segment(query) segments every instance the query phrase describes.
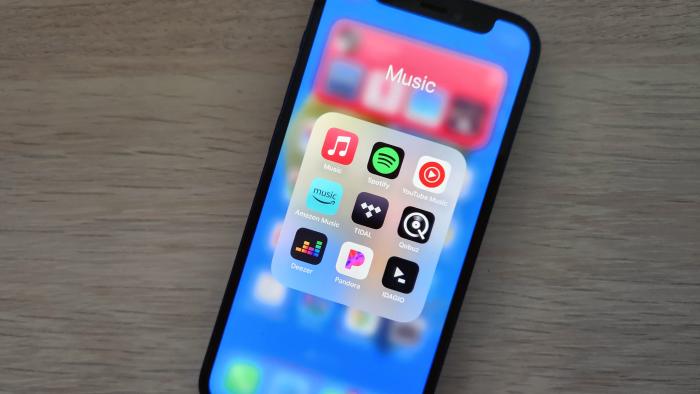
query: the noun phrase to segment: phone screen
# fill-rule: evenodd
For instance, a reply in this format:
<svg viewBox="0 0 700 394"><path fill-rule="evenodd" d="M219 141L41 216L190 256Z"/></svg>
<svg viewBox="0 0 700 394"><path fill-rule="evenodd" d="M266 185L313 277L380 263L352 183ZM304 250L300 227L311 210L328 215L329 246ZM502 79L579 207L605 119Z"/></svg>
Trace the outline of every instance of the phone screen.
<svg viewBox="0 0 700 394"><path fill-rule="evenodd" d="M499 19L488 33L472 31L373 1L339 0L328 2L323 9L297 95L293 99L293 110L210 375L209 388L213 393L411 393L423 390L480 211L531 50L528 34L516 25Z"/></svg>

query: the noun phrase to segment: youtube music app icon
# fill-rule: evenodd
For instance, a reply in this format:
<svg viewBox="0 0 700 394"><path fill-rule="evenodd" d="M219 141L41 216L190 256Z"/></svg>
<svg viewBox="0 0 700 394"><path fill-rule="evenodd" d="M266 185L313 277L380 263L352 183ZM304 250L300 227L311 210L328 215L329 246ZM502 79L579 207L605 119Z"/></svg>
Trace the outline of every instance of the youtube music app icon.
<svg viewBox="0 0 700 394"><path fill-rule="evenodd" d="M413 179L413 183L415 187L438 194L442 193L445 191L451 171L451 166L449 162L428 156L422 156L419 160Z"/></svg>

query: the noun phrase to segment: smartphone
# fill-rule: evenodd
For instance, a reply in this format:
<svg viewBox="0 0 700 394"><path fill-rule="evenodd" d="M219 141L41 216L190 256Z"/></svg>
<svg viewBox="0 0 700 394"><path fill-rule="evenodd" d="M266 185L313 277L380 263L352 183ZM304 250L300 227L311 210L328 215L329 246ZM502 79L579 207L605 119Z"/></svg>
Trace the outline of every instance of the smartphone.
<svg viewBox="0 0 700 394"><path fill-rule="evenodd" d="M434 391L535 70L541 45L534 27L520 16L475 2L458 0L329 0L315 1L255 197L202 368L199 386L204 393L414 393Z"/></svg>

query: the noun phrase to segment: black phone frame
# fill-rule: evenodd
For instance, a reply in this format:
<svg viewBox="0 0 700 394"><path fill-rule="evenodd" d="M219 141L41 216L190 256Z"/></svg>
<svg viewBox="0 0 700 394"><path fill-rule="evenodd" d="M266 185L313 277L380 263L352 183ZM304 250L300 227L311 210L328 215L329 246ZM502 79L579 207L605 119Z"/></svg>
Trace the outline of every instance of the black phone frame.
<svg viewBox="0 0 700 394"><path fill-rule="evenodd" d="M431 393L435 391L473 270L507 161L534 77L541 49L539 36L534 26L522 16L474 1L444 0L375 0L394 7L476 31L488 31L496 20L508 21L522 28L529 37L531 49L501 145L478 217L456 288L452 298L423 392ZM304 32L280 113L278 117L259 183L253 201L224 295L200 371L198 386L200 393L209 393L209 381L212 370L243 270L281 148L301 82L304 73L326 0L315 0Z"/></svg>

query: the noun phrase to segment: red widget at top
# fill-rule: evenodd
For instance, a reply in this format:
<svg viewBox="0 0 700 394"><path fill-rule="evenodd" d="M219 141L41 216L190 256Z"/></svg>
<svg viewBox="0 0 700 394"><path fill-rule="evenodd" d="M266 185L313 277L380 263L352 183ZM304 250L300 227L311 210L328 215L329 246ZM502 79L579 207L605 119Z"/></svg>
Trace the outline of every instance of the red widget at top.
<svg viewBox="0 0 700 394"><path fill-rule="evenodd" d="M416 41L356 22L341 20L333 26L330 38L324 52L313 90L316 97L322 102L394 128L408 130L468 150L481 148L489 141L506 85L507 75L501 67L466 55Z"/></svg>

